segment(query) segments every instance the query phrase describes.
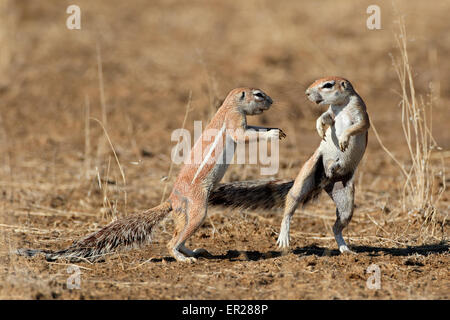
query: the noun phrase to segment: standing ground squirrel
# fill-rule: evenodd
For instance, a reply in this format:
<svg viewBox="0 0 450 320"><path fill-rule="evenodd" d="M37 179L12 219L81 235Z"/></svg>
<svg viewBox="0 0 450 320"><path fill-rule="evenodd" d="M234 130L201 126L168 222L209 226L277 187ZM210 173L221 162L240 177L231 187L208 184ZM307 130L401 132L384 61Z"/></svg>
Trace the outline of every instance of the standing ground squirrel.
<svg viewBox="0 0 450 320"><path fill-rule="evenodd" d="M23 249L18 249L18 254L30 256L40 253L44 253L47 260L55 260L61 258L67 258L71 260L87 259L93 261L120 247L131 247L150 242L152 230L164 217L173 212L176 224L174 234L167 246L177 261L195 261L196 256L207 253L204 249L191 250L185 247L185 242L200 226L206 217L209 194L226 172L229 162L223 159L232 159L237 142L246 142L258 139L281 138L285 136L281 129L247 126L246 116L260 114L264 111L269 109L273 100L261 90L249 88L238 88L231 91L194 146L189 155L190 161L182 167L168 200L158 206L139 214L134 214L115 221L96 232L76 241L68 248L58 251ZM205 133L210 141L206 142Z"/></svg>
<svg viewBox="0 0 450 320"><path fill-rule="evenodd" d="M367 144L369 124L369 119L364 102L348 80L338 77L326 77L316 81L306 90L306 94L310 100L320 105L330 105L328 109L317 119L316 128L322 140L319 147L303 166L294 181L249 181L237 182L219 185L211 194L208 202L212 205L221 205L253 209L260 208L266 209L284 206L284 215L279 236L277 242L281 248L287 248L289 244L289 232L291 218L299 204L305 205L309 200L317 196L323 188L335 203L337 217L333 230L340 252L351 252L347 246L342 236L342 231L348 224L352 217L354 205L354 173L364 154Z"/></svg>

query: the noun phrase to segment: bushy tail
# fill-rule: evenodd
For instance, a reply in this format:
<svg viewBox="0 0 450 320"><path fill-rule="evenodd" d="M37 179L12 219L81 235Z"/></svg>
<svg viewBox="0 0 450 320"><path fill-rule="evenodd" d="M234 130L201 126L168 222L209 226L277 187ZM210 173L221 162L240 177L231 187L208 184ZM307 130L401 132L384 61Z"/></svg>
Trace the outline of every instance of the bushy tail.
<svg viewBox="0 0 450 320"><path fill-rule="evenodd" d="M25 249L20 249L16 252L21 255L32 256L43 253L48 261L52 261L63 258L69 259L71 261L77 261L85 259L92 261L97 260L106 254L110 253L119 248L126 248L137 247L144 244L150 243L153 228L172 210L170 203L166 202L143 213L131 215L113 222L98 231L87 236L75 242L69 247L63 250L57 251Z"/></svg>
<svg viewBox="0 0 450 320"><path fill-rule="evenodd" d="M286 197L294 182L294 180L285 181L277 180L270 181L258 180L253 181L243 181L221 184L211 192L209 199L209 205L220 205L234 208L251 209L266 209L279 208L284 206Z"/></svg>

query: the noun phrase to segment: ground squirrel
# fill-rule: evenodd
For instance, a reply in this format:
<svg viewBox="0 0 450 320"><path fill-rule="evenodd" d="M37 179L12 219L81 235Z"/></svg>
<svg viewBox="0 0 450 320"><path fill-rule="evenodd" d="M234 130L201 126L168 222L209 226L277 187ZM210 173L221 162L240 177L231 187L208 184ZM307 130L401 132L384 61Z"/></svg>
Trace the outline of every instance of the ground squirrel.
<svg viewBox="0 0 450 320"><path fill-rule="evenodd" d="M326 77L316 81L306 90L306 94L310 100L320 105L329 105L329 109L317 119L316 128L322 140L319 147L310 159L305 163L294 181L245 181L219 185L211 194L209 201L210 205L221 205L253 209L260 208L265 209L284 206L284 215L277 243L280 247L285 248L289 246L289 231L291 218L299 204L306 204L310 199L315 197L324 189L333 200L336 206L336 213L337 217L333 230L340 252L350 252L342 236L342 230L351 221L354 205L354 173L366 149L369 125L369 119L364 102L348 80L338 77Z"/></svg>
<svg viewBox="0 0 450 320"><path fill-rule="evenodd" d="M168 200L158 206L139 214L134 214L115 221L96 232L76 241L68 248L58 251L19 249L18 253L23 255L32 256L38 253L44 253L47 260L54 260L64 258L74 261L84 258L93 261L120 247L131 247L150 242L152 230L164 217L173 212L176 226L174 234L167 246L177 261L195 261L195 257L207 252L203 249L191 250L185 247L185 241L199 228L206 216L209 193L222 178L230 162L222 161L224 157L233 157L234 152L237 142L246 142L256 139L281 138L285 136L283 132L276 128L267 128L248 126L246 120L246 116L259 114L269 109L272 104L272 99L261 90L249 88L238 88L231 91L194 146L189 155L190 161L182 167ZM205 142L205 131L211 141ZM217 133L211 137L211 132ZM199 161L195 160L200 155Z"/></svg>

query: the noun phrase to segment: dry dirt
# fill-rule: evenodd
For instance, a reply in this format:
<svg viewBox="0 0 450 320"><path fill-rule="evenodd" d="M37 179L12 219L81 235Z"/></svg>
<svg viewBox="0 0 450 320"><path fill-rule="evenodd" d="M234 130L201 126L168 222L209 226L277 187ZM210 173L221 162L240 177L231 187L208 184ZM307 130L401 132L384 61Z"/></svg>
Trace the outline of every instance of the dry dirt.
<svg viewBox="0 0 450 320"><path fill-rule="evenodd" d="M80 289L67 289L69 262L48 263L41 257L30 259L11 254L17 247L60 248L108 223L111 219L152 207L160 202L166 187L166 196L180 167L174 165L172 175L165 180L170 168L171 131L182 126L190 90L193 97L185 128L192 130L194 120L207 121L230 89L243 85L263 88L275 101L273 108L260 117L250 118L251 124L282 127L288 136L280 145L280 169L275 178L293 178L321 140L315 131L315 119L323 110L305 100L303 91L314 79L327 75L340 75L349 79L366 102L370 116L384 143L395 156L408 165L408 150L401 127L400 88L390 55L399 58L394 36L398 31L395 21L404 15L408 34L408 50L418 96L428 99L430 84L433 88L433 136L442 148L433 164L436 177L435 196L442 187L441 155L449 173L450 134L449 129L450 76L449 1L377 1L381 8L382 30L366 29L366 8L374 1L143 1L76 1L82 11L81 30L68 30L65 25L68 1L1 1L0 12L0 207L0 299L450 299L448 228L449 190L438 201L434 224L423 225L420 213L402 209L402 189L404 180L398 167L381 148L371 128L368 149L356 175L356 209L352 222L343 234L358 255L339 255L330 229L334 221L334 205L324 193L316 202L295 213L291 232L292 250L282 255L275 246L282 212L243 211L211 208L203 226L190 240L187 246L207 248L214 256L191 265L174 262L165 247L174 226L169 218L158 228L152 246L112 255L98 264L80 263ZM231 165L223 181L261 179L258 165ZM370 276L365 270L373 263L380 268L381 289L371 291L365 283ZM123 177L100 124L86 117L100 119L108 133L124 172ZM102 60L102 82L99 78L98 61Z"/></svg>

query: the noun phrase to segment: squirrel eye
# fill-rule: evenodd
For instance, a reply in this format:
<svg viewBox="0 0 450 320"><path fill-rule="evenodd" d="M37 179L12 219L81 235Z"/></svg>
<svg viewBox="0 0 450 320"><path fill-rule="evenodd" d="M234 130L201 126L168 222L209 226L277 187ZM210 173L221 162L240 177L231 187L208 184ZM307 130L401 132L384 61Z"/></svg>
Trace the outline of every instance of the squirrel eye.
<svg viewBox="0 0 450 320"><path fill-rule="evenodd" d="M334 83L330 82L325 83L322 87L323 88L332 88L334 85Z"/></svg>
<svg viewBox="0 0 450 320"><path fill-rule="evenodd" d="M262 93L259 92L254 94L255 96L260 98L264 98L264 95L263 97Z"/></svg>

